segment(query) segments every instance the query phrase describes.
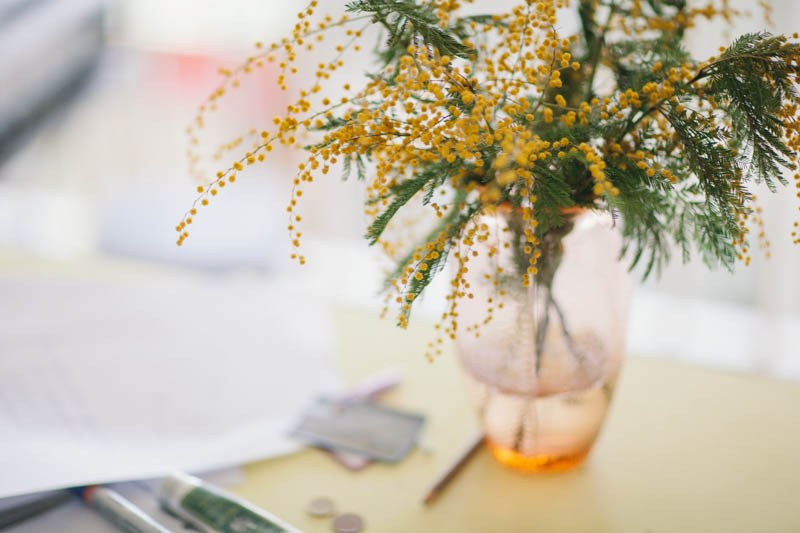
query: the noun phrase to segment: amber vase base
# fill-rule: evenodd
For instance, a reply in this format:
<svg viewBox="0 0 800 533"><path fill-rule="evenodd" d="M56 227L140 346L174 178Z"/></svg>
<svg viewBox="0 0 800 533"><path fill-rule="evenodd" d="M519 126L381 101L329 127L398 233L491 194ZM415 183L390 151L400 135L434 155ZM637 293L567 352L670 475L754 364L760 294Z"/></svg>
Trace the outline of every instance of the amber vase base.
<svg viewBox="0 0 800 533"><path fill-rule="evenodd" d="M530 455L526 455L508 448L497 445L490 441L487 441L487 446L495 458L502 464L508 467L519 471L530 472L561 472L570 470L578 467L585 459L588 455L589 449L584 450L576 454L570 455L554 455L548 454Z"/></svg>

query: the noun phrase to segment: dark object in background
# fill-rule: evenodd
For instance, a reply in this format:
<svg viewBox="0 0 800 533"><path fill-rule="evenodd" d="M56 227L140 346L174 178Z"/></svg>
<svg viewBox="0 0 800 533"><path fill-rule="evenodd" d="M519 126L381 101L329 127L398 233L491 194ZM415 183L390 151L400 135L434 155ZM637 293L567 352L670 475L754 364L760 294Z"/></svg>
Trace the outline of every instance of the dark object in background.
<svg viewBox="0 0 800 533"><path fill-rule="evenodd" d="M73 500L72 493L62 490L33 494L29 494L0 500L0 530L32 517L39 515L62 504Z"/></svg>
<svg viewBox="0 0 800 533"><path fill-rule="evenodd" d="M47 116L67 102L78 92L95 65L103 46L103 3L99 0L0 0L0 166L29 137Z"/></svg>

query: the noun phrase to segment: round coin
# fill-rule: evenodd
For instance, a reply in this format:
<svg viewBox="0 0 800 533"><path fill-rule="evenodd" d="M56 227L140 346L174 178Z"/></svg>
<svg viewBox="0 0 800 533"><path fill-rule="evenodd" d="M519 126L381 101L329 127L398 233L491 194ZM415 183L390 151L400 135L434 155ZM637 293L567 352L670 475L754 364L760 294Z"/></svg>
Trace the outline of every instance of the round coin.
<svg viewBox="0 0 800 533"><path fill-rule="evenodd" d="M340 533L357 533L363 530L364 524L363 519L358 515L351 513L346 513L338 516L332 521L332 526L335 532Z"/></svg>
<svg viewBox="0 0 800 533"><path fill-rule="evenodd" d="M334 502L329 498L322 497L314 499L310 502L307 508L308 513L313 516L322 518L330 516L334 513Z"/></svg>

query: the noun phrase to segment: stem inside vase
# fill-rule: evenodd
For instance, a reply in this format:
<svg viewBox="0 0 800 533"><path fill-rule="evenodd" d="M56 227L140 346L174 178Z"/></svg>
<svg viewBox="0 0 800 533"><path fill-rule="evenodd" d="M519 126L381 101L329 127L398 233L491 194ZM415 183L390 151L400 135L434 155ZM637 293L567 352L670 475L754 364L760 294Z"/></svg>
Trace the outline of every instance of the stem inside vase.
<svg viewBox="0 0 800 533"><path fill-rule="evenodd" d="M575 466L586 456L599 431L608 406L621 359L624 333L625 286L621 284L625 269L618 262L619 237L609 219L593 212L565 216L563 224L531 234L529 222L510 210L482 220L497 237L497 241L480 244L479 257L467 273L467 284L475 296L461 307L464 321L475 324L486 315L480 304L488 300L498 303L492 322L485 322L479 336L472 333L458 335L459 352L468 372L469 383L492 453L505 464L526 470L558 470ZM520 281L521 273L530 273L532 283L525 287ZM539 250L534 265L532 261L532 250Z"/></svg>
<svg viewBox="0 0 800 533"><path fill-rule="evenodd" d="M545 352L546 335L553 315L557 318L564 341L570 353L576 360L581 361L582 357L570 332L566 317L554 294L553 286L564 252L563 239L574 229L574 216L570 214L563 224L537 233L540 255L536 263L537 271L533 278L533 283L528 287L527 296L531 303L537 299L536 291L544 291L542 299L544 303L542 316L535 323L534 332L535 368L537 375L541 368L542 358ZM509 225L514 237L514 261L517 271L517 279L521 278L531 264L532 253L525 253L525 246L520 244L526 237L523 231L523 221L518 213L513 213L509 218Z"/></svg>

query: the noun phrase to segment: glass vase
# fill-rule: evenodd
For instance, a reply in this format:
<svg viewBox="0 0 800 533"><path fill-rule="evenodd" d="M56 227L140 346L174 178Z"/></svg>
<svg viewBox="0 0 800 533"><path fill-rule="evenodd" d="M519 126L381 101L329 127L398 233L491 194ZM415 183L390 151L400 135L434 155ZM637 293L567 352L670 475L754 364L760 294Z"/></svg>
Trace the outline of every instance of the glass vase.
<svg viewBox="0 0 800 533"><path fill-rule="evenodd" d="M610 215L589 210L567 215L567 224L540 234L538 272L527 288L520 281L519 253L514 246L503 247L502 242L514 223L511 212L481 219L498 241L490 239L476 245L464 275L471 298L461 298L458 309L459 330L455 340L489 448L500 462L522 470L543 471L563 470L579 465L590 451L605 418L620 369L624 346L631 286L627 270L619 260L621 236Z"/></svg>

